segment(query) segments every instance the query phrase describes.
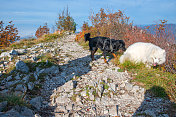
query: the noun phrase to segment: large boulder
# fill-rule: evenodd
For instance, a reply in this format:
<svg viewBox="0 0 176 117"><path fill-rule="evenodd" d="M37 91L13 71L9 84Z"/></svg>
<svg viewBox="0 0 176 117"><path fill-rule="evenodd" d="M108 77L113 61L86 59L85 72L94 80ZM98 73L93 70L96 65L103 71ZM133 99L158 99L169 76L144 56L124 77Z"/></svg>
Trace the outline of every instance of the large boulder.
<svg viewBox="0 0 176 117"><path fill-rule="evenodd" d="M22 84L18 84L15 89L17 91L22 91L23 93L27 91L27 90L26 86Z"/></svg>
<svg viewBox="0 0 176 117"><path fill-rule="evenodd" d="M24 106L16 106L14 107L10 110L5 113L0 113L0 117L34 117L34 112L30 109Z"/></svg>
<svg viewBox="0 0 176 117"><path fill-rule="evenodd" d="M41 96L37 96L39 97L33 98L30 100L30 104L36 108L38 110L40 110L41 106L42 108L42 104L43 98Z"/></svg>
<svg viewBox="0 0 176 117"><path fill-rule="evenodd" d="M18 52L15 50L11 50L10 55L18 55Z"/></svg>
<svg viewBox="0 0 176 117"><path fill-rule="evenodd" d="M27 50L25 49L17 49L15 50L19 53L17 54L22 54L27 53Z"/></svg>
<svg viewBox="0 0 176 117"><path fill-rule="evenodd" d="M29 67L26 65L27 64L22 61L18 61L16 64L16 70L17 70L27 73L29 72Z"/></svg>

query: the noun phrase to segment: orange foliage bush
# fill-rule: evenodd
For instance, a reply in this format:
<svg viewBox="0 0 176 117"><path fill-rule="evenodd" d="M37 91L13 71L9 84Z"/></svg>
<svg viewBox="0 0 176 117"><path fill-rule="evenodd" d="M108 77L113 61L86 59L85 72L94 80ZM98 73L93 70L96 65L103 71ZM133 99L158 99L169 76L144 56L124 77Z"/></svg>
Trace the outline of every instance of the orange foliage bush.
<svg viewBox="0 0 176 117"><path fill-rule="evenodd" d="M9 25L7 25L4 29L3 24L4 24L3 21L0 21L0 48L7 47L12 43L20 39L20 36L18 36L18 32L17 28L14 27L14 23L13 25L11 20L9 23Z"/></svg>
<svg viewBox="0 0 176 117"><path fill-rule="evenodd" d="M78 42L84 39L84 35L86 34L85 31L84 31L80 32L80 33L76 35L75 41L79 41Z"/></svg>
<svg viewBox="0 0 176 117"><path fill-rule="evenodd" d="M36 37L39 38L43 36L44 34L48 34L49 33L49 29L46 23L43 27L40 26L37 30L35 34Z"/></svg>

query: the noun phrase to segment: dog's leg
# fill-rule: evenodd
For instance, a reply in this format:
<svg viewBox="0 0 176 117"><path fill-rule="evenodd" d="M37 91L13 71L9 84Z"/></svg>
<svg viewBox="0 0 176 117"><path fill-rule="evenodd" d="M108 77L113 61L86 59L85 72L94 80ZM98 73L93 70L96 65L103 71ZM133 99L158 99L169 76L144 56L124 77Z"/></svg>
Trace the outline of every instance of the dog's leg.
<svg viewBox="0 0 176 117"><path fill-rule="evenodd" d="M108 64L107 60L106 59L106 53L103 52L104 60L104 62Z"/></svg>
<svg viewBox="0 0 176 117"><path fill-rule="evenodd" d="M93 62L94 60L94 50L91 50L91 58Z"/></svg>
<svg viewBox="0 0 176 117"><path fill-rule="evenodd" d="M114 57L115 59L117 57L115 53L112 53L112 54Z"/></svg>
<svg viewBox="0 0 176 117"><path fill-rule="evenodd" d="M96 60L94 59L94 55L98 49L97 47L96 49L91 51L91 55L92 61Z"/></svg>

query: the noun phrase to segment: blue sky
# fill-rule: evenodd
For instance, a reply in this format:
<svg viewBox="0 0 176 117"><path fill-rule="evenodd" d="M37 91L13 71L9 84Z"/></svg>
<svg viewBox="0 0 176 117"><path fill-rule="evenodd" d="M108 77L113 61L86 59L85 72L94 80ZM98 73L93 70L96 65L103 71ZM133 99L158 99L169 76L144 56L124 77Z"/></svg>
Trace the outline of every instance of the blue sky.
<svg viewBox="0 0 176 117"><path fill-rule="evenodd" d="M57 21L58 14L62 12L62 10L68 6L70 13L70 14L74 19L77 24L77 30L79 31L84 21L89 21L88 17L89 17L92 11L96 13L101 9L99 8L109 9L115 11L121 10L122 11L128 16L130 17L130 21L134 21L132 22L136 25L145 24L150 24L159 23L159 19L164 19L168 20L168 23L172 23L176 24L176 0L0 0L1 4L0 11L0 20L1 20L7 25L9 21L13 21L13 22L18 29L19 30L19 34L21 37L26 36L35 35L35 32L40 25L45 25L43 24L48 23L49 27L50 27L54 26L56 21Z"/></svg>

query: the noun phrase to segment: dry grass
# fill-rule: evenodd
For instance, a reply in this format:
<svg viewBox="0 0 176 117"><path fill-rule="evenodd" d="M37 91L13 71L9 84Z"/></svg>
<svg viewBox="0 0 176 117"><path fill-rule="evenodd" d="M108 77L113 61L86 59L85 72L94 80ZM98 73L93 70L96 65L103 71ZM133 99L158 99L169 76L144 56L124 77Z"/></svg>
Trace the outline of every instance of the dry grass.
<svg viewBox="0 0 176 117"><path fill-rule="evenodd" d="M47 42L51 42L58 38L63 36L63 34L59 34L55 33L57 34L46 34L41 37L42 38L34 39L35 38L29 39L25 39L21 40L18 42L16 42L10 45L7 49L9 50L13 48L14 49L23 48L27 48L31 47L36 44L41 43Z"/></svg>

